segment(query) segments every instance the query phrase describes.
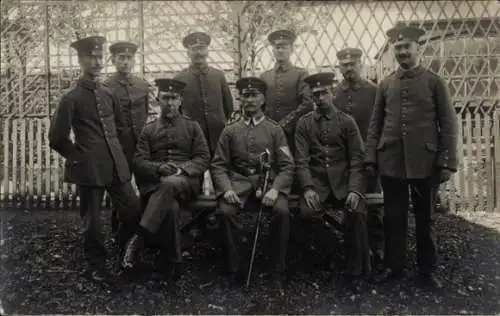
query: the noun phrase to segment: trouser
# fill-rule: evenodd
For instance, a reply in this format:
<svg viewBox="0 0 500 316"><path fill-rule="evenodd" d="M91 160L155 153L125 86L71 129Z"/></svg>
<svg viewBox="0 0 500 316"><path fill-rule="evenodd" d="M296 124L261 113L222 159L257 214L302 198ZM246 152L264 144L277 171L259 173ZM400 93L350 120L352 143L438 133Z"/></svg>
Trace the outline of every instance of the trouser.
<svg viewBox="0 0 500 316"><path fill-rule="evenodd" d="M346 212L344 223L345 229L345 238L346 269L349 274L354 275L369 274L371 271L371 266L369 252L368 237L366 225L366 205L362 199L357 211L351 212ZM324 221L325 211L321 211L317 212L308 206L303 196L301 196L300 203L300 216L304 220L305 228L310 234L314 234L318 232L323 232L319 239L322 250L331 251L330 247L333 236L325 234ZM334 197L333 194L329 194L327 197L322 199L322 210L328 209L328 205L334 209L338 209L346 211L345 205L345 199L340 200Z"/></svg>
<svg viewBox="0 0 500 316"><path fill-rule="evenodd" d="M265 207L264 210L272 213L271 231L273 243L272 251L274 259L274 268L276 272L283 272L286 268L286 254L290 228L290 217L288 203L286 196L280 193L273 207ZM220 223L221 234L222 234L227 257L227 268L229 272L237 272L239 268L239 257L237 248L235 235L237 231L242 229L242 225L240 224L238 215L242 210L237 206L228 203L221 197L218 201L216 215ZM255 196L255 190L239 196L244 205L243 211L251 208L258 210L260 201Z"/></svg>
<svg viewBox="0 0 500 316"><path fill-rule="evenodd" d="M100 215L102 198L106 190L110 196L113 205L114 205L118 215L118 220L123 223L130 225L135 225L140 217L140 201L136 194L134 189L129 181L129 182L113 184L106 187L102 187L79 185L78 188L80 200L80 215L83 220L84 232L84 236L88 239L101 243L102 241L102 225Z"/></svg>
<svg viewBox="0 0 500 316"><path fill-rule="evenodd" d="M178 263L182 262L181 242L179 218L180 218L180 210L179 201L183 200L190 190L188 179L184 176L170 176L159 185L157 189L146 196L147 203L139 225L141 229L151 236L157 234L161 227L161 237L167 239L160 242L168 253L168 257L173 263Z"/></svg>
<svg viewBox="0 0 500 316"><path fill-rule="evenodd" d="M425 179L401 179L389 177L381 177L381 182L384 193L384 222L385 244L385 262L387 267L397 272L402 272L404 268L406 259L409 200L411 191L411 199L413 203L416 225L417 255L417 259L420 272L424 274L428 274L434 271L437 260L437 251L435 238L432 226L434 218L435 197L438 186L433 182L431 178Z"/></svg>
<svg viewBox="0 0 500 316"><path fill-rule="evenodd" d="M133 169L133 157L135 150L137 139L133 133L131 137L132 137L131 142L126 146L129 147L125 150L125 154L126 156L128 165L130 170L132 171ZM111 231L114 236L117 233L119 226L120 223L118 219L118 211L114 203L112 203L111 208L112 211L111 216ZM134 188L136 187L135 178L133 174L132 175L132 179L131 183L133 188ZM134 190L135 193L135 188Z"/></svg>
<svg viewBox="0 0 500 316"><path fill-rule="evenodd" d="M367 206L367 223L368 237L370 249L373 254L379 254L383 251L384 247L384 237L383 214L383 206L373 206L369 205L371 206ZM367 184L367 193L381 193L380 182L378 177L375 178L367 174L366 177L368 179Z"/></svg>

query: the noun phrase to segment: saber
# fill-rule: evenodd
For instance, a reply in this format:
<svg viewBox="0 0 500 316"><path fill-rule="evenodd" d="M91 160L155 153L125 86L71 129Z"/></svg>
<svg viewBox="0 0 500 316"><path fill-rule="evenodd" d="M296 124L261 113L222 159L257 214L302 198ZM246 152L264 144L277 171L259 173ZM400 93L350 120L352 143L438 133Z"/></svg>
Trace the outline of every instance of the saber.
<svg viewBox="0 0 500 316"><path fill-rule="evenodd" d="M263 209L262 203L260 203L259 211L256 222L256 226L253 244L248 272L245 287L248 288L249 286L254 263L257 245L258 239L260 232L261 221ZM265 174L264 181L262 188L260 199L267 190L271 166L270 168L270 152L267 148L264 153L261 154L259 158L262 169L265 170Z"/></svg>

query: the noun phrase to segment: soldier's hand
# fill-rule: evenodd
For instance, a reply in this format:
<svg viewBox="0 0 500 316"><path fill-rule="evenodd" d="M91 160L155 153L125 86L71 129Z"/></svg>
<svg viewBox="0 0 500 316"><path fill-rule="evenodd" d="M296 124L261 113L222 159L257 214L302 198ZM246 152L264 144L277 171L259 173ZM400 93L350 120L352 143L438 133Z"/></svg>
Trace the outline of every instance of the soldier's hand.
<svg viewBox="0 0 500 316"><path fill-rule="evenodd" d="M242 203L235 191L231 190L229 190L225 192L223 198L230 204L237 205L241 207L242 207Z"/></svg>
<svg viewBox="0 0 500 316"><path fill-rule="evenodd" d="M445 168L440 168L439 173L439 183L443 183L449 181L451 177L453 172L449 169Z"/></svg>
<svg viewBox="0 0 500 316"><path fill-rule="evenodd" d="M176 173L178 168L175 165L175 164L169 162L161 165L158 170L160 174L164 175L166 176L171 175Z"/></svg>
<svg viewBox="0 0 500 316"><path fill-rule="evenodd" d="M320 211L321 207L321 202L319 196L314 190L310 189L308 189L304 194L304 198L306 202L307 206L316 211Z"/></svg>
<svg viewBox="0 0 500 316"><path fill-rule="evenodd" d="M262 200L262 203L266 206L270 207L274 205L275 204L278 197L278 190L274 189L270 189L264 196Z"/></svg>
<svg viewBox="0 0 500 316"><path fill-rule="evenodd" d="M358 208L360 203L361 197L359 194L353 192L349 192L351 193L348 193L345 204L346 208L350 209L348 210L356 211Z"/></svg>

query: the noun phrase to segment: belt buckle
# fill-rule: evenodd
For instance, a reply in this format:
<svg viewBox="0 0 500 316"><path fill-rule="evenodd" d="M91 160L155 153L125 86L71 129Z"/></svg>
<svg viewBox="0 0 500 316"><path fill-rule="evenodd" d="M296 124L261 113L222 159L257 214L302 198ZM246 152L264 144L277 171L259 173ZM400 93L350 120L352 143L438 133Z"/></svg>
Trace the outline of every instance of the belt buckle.
<svg viewBox="0 0 500 316"><path fill-rule="evenodd" d="M250 175L254 175L256 173L256 169L254 168L249 168L248 171L249 176Z"/></svg>

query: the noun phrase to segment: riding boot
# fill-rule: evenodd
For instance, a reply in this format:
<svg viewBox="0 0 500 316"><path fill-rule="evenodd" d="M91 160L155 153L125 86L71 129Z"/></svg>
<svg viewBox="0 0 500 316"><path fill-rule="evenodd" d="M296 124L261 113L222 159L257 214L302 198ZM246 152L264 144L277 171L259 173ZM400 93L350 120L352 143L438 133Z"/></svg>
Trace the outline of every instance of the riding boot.
<svg viewBox="0 0 500 316"><path fill-rule="evenodd" d="M141 250L143 249L144 245L144 239L143 237L136 234L134 234L130 240L128 242L125 248L125 252L122 261L122 267L126 269L131 269L135 267L137 262L138 256Z"/></svg>

